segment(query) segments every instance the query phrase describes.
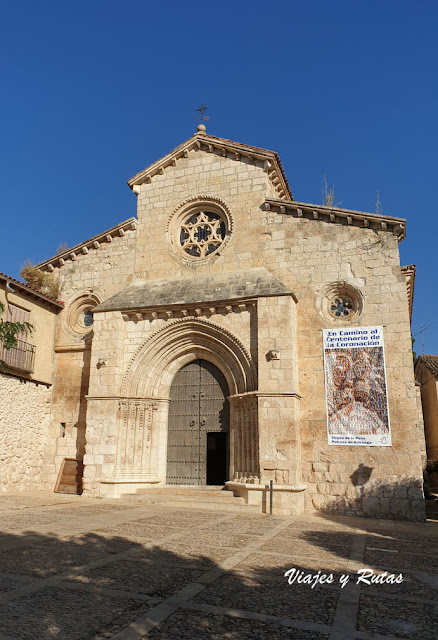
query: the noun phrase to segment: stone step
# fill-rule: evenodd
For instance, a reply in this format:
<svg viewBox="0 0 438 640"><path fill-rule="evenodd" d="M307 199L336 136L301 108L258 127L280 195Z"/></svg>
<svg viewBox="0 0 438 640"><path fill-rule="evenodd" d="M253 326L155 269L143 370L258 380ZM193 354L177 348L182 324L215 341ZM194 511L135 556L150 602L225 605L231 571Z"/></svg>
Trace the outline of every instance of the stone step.
<svg viewBox="0 0 438 640"><path fill-rule="evenodd" d="M76 481L74 484L67 484L67 483L59 485L57 491L59 493L78 494L78 486Z"/></svg>
<svg viewBox="0 0 438 640"><path fill-rule="evenodd" d="M147 489L138 489L136 493L139 495L152 495L175 496L188 496L193 499L198 498L202 499L213 498L220 500L233 500L233 494L231 491L223 490L212 490L186 488L179 487L175 488L159 487L161 488Z"/></svg>
<svg viewBox="0 0 438 640"><path fill-rule="evenodd" d="M228 496L224 498L205 494L204 495L198 494L189 495L187 494L172 493L165 494L152 491L144 491L146 492L131 494L125 494L124 498L131 497L136 497L143 501L147 502L151 501L164 502L171 500L178 502L195 502L201 504L212 503L221 504L245 504L244 498L236 497L230 492Z"/></svg>
<svg viewBox="0 0 438 640"><path fill-rule="evenodd" d="M243 498L234 498L232 502L227 501L207 499L203 500L195 499L191 499L187 496L179 496L149 495L144 493L140 494L123 494L122 499L127 502L142 504L158 505L176 508L208 510L253 513L260 513L260 507L251 505L246 505Z"/></svg>

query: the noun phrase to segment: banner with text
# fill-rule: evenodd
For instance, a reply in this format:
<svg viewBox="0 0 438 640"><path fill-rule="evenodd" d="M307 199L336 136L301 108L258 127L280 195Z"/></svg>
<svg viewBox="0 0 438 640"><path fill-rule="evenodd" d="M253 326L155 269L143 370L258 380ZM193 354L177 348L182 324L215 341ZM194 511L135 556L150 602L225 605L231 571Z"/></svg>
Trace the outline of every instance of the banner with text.
<svg viewBox="0 0 438 640"><path fill-rule="evenodd" d="M383 335L383 327L359 327L323 330L325 383L327 414L328 445L386 446L391 446L391 441L384 356Z"/></svg>

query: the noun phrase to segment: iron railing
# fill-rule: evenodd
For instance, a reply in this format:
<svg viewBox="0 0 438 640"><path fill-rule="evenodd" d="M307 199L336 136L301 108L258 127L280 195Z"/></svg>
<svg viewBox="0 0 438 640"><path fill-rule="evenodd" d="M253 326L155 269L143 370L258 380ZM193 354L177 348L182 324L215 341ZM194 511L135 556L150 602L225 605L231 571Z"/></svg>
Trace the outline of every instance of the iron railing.
<svg viewBox="0 0 438 640"><path fill-rule="evenodd" d="M16 346L9 349L0 348L0 360L4 361L9 367L28 372L33 372L36 347L24 341L18 340Z"/></svg>

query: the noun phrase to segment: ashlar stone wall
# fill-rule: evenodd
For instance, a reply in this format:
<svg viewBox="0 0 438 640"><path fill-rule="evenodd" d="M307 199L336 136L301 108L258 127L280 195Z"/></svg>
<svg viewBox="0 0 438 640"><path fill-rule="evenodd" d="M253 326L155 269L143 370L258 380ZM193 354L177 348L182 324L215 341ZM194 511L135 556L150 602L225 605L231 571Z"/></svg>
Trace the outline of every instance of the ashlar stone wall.
<svg viewBox="0 0 438 640"><path fill-rule="evenodd" d="M122 235L116 234L103 239L97 248L91 246L86 254L78 251L73 260L66 257L64 264L55 266L54 275L60 280L65 307L59 316L55 342L54 386L51 407L50 438L53 445L53 469L49 479L50 485L54 487L63 459L68 457L82 459L85 451L86 433L86 397L89 385L91 344L93 336L93 327L84 327L81 316L88 303L90 308L131 283L133 276L135 237L136 232L134 228L126 228Z"/></svg>

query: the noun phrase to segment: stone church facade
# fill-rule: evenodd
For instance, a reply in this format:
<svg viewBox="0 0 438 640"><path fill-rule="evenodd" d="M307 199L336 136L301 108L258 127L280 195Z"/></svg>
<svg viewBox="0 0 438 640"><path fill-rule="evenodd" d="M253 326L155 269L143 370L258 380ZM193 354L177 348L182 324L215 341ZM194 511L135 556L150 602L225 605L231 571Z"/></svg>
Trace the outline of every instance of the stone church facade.
<svg viewBox="0 0 438 640"><path fill-rule="evenodd" d="M422 424L419 419L412 361L407 275L400 268L398 244L405 236L404 219L295 202L277 153L208 135L202 127L192 138L127 182L138 198L138 215L39 265L61 281L65 308L60 314L55 342L55 369L51 408L56 450L47 478L54 485L63 458L84 459L84 493L90 496L115 497L156 486L223 484L250 503L266 508L266 485L273 481L276 511L293 514L316 509L342 513L413 519L424 518L421 479ZM322 329L383 325L384 329L387 387L393 447L328 446L327 435ZM334 313L334 300L341 304L341 315Z"/></svg>

